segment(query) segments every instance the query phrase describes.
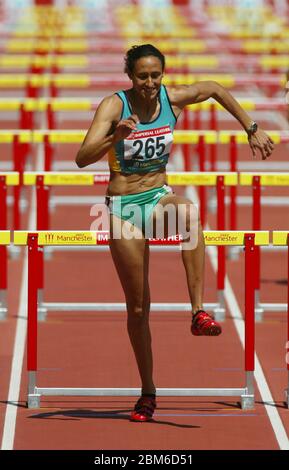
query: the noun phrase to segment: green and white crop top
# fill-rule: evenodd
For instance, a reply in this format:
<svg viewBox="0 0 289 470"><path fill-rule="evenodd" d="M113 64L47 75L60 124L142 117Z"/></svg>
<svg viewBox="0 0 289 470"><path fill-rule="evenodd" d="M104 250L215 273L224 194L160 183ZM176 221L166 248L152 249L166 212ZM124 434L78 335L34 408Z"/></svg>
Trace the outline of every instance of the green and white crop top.
<svg viewBox="0 0 289 470"><path fill-rule="evenodd" d="M176 117L173 111L165 86L161 85L159 93L160 108L158 116L154 121L146 123L142 122L137 124L137 129L130 134L127 138L119 142L113 147L109 153L109 165L111 170L115 172L120 172L128 174L136 173L153 172L165 168L168 161L173 140L173 132L176 122ZM133 114L132 110L124 90L116 93L122 101L123 105L121 119L126 119Z"/></svg>

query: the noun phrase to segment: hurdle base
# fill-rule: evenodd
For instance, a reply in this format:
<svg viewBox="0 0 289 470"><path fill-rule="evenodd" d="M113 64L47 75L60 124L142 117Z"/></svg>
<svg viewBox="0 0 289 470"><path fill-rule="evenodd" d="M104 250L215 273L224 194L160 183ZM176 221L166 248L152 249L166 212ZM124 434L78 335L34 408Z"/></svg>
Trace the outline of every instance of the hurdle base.
<svg viewBox="0 0 289 470"><path fill-rule="evenodd" d="M285 390L285 404L288 410L289 408L289 388Z"/></svg>
<svg viewBox="0 0 289 470"><path fill-rule="evenodd" d="M214 318L216 321L223 322L225 319L225 312L226 312L225 308L224 291L219 289L217 293L218 298L218 302L213 310Z"/></svg>
<svg viewBox="0 0 289 470"><path fill-rule="evenodd" d="M34 393L29 393L27 403L28 408L40 408L40 396L100 396L104 397L109 396L127 396L129 397L140 396L141 392L141 388L57 388L44 388L34 387ZM242 409L252 409L254 406L254 395L248 395L248 388L163 388L157 388L156 391L157 396L190 397L201 397L205 396L209 397L230 397L234 396L241 397L241 403Z"/></svg>
<svg viewBox="0 0 289 470"><path fill-rule="evenodd" d="M29 394L28 397L27 403L27 407L31 409L36 409L40 408L40 399L41 395L39 394Z"/></svg>
<svg viewBox="0 0 289 470"><path fill-rule="evenodd" d="M38 321L42 322L46 320L47 316L47 309L43 307L38 307L37 311L38 313Z"/></svg>
<svg viewBox="0 0 289 470"><path fill-rule="evenodd" d="M244 409L254 409L255 405L254 395L244 394L245 395L241 395L241 408Z"/></svg>
<svg viewBox="0 0 289 470"><path fill-rule="evenodd" d="M224 307L220 306L218 307L216 307L213 311L214 315L214 319L219 322L223 322L225 319L225 312L226 312ZM208 308L207 310L209 310Z"/></svg>
<svg viewBox="0 0 289 470"><path fill-rule="evenodd" d="M3 320L5 320L7 318L7 314L8 310L7 307L1 306L0 304L0 321Z"/></svg>
<svg viewBox="0 0 289 470"><path fill-rule="evenodd" d="M264 309L259 306L257 308L256 306L254 310L255 316L255 321L258 322L262 322L263 319Z"/></svg>
<svg viewBox="0 0 289 470"><path fill-rule="evenodd" d="M7 317L8 310L7 305L7 295L6 290L2 289L0 289L0 321L3 320L5 320Z"/></svg>

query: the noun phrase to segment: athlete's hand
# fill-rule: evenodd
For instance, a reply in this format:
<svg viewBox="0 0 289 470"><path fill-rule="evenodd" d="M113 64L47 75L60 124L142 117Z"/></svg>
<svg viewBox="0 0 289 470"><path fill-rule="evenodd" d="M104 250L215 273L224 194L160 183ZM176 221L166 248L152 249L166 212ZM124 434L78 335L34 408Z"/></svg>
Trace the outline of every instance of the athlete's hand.
<svg viewBox="0 0 289 470"><path fill-rule="evenodd" d="M117 142L122 140L129 136L133 130L136 130L139 120L137 116L134 114L128 118L124 120L119 121L114 132L114 141Z"/></svg>
<svg viewBox="0 0 289 470"><path fill-rule="evenodd" d="M257 153L257 149L261 152L262 160L266 160L271 154L274 148L274 143L272 139L261 129L258 129L252 136L248 137L248 141L251 148L253 154L253 158L256 158Z"/></svg>

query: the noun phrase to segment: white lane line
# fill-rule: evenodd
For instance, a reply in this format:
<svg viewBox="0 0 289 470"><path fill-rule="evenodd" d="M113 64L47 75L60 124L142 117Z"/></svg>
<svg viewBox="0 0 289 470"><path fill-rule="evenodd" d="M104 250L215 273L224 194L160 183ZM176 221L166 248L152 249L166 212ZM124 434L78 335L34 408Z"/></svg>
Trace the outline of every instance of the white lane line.
<svg viewBox="0 0 289 470"><path fill-rule="evenodd" d="M255 370L254 375L266 411L275 435L276 439L281 450L289 450L289 440L271 393L269 386L267 382L256 352L255 354ZM228 277L226 275L225 282L225 286L224 295L228 306L238 335L243 348L245 350L244 335L244 320L240 308ZM214 246L209 246L208 249L209 256L214 272L217 273L217 248ZM193 201L198 201L198 196L196 191L193 187L188 187L186 193L189 198ZM208 225L206 229L211 230Z"/></svg>

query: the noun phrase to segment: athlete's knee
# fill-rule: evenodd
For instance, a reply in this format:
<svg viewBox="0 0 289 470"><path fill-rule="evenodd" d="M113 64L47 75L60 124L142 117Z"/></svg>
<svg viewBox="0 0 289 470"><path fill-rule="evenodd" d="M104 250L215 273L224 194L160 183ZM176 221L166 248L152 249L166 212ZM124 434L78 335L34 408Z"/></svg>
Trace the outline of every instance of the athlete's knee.
<svg viewBox="0 0 289 470"><path fill-rule="evenodd" d="M178 231L182 236L184 242L189 242L192 247L196 247L198 242L199 225L198 220L198 212L196 206L190 202L183 204L181 213L178 220Z"/></svg>
<svg viewBox="0 0 289 470"><path fill-rule="evenodd" d="M147 319L150 308L150 302L148 301L140 304L139 303L135 303L131 305L127 305L128 316L128 320L131 321L136 321L138 322Z"/></svg>

